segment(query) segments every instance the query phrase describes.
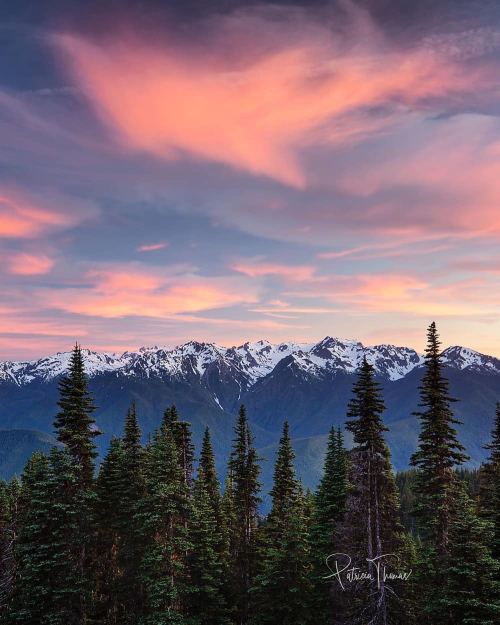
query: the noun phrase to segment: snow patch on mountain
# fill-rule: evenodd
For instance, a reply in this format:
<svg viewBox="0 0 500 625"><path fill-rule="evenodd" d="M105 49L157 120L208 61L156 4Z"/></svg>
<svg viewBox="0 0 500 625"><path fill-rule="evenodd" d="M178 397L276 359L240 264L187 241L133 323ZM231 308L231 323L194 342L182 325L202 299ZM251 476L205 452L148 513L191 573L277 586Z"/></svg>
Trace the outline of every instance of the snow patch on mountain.
<svg viewBox="0 0 500 625"><path fill-rule="evenodd" d="M272 372L280 362L289 359L288 366L293 366L294 370L311 376L333 371L352 373L358 369L364 357L373 365L379 375L392 381L405 377L409 372L423 364L424 358L413 349L384 344L368 347L357 341L328 337L317 343L303 343L287 342L275 344L262 340L228 348L216 344L191 341L172 349L160 347L144 347L135 352L126 352L122 354L102 353L84 349L86 371L90 378L107 372L128 377L173 377L183 379L202 379L215 369L218 375L224 371L237 377L236 383L248 387ZM64 352L37 360L24 362L0 362L0 380L22 385L35 381L49 381L64 373L68 367L71 352ZM443 351L443 360L448 366L492 373L500 373L500 360L464 347L454 346Z"/></svg>
<svg viewBox="0 0 500 625"><path fill-rule="evenodd" d="M443 350L443 361L447 364L461 370L468 369L493 373L500 373L500 360L496 358L482 354L472 349L458 346L453 346Z"/></svg>

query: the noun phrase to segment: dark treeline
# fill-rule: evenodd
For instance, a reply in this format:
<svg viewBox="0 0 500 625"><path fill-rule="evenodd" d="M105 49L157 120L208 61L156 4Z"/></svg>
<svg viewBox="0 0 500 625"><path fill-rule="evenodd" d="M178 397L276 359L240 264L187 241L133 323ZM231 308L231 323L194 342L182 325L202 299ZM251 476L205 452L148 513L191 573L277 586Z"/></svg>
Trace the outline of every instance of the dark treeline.
<svg viewBox="0 0 500 625"><path fill-rule="evenodd" d="M285 422L276 458L270 510L266 517L260 516L260 462L243 405L237 416L225 483L220 485L208 428L196 459L189 426L171 405L165 412L160 426L144 447L133 403L126 415L122 437L113 439L96 475L94 438L99 434L92 416L95 409L88 390L81 350L75 346L67 376L60 381L59 411L54 423L61 446L47 455L34 453L19 480L0 484L0 621L7 625L413 625L493 625L500 621L500 405L497 405L488 458L479 471L466 471L462 466L468 456L458 441L447 380L443 377L439 340L434 323L430 325L418 415L421 425L419 445L411 460L412 469L394 476L385 437L384 402L372 365L363 360L348 408L346 429L353 434L354 448L346 450L341 429L330 430L322 478L315 493L304 490L296 474L289 428Z"/></svg>

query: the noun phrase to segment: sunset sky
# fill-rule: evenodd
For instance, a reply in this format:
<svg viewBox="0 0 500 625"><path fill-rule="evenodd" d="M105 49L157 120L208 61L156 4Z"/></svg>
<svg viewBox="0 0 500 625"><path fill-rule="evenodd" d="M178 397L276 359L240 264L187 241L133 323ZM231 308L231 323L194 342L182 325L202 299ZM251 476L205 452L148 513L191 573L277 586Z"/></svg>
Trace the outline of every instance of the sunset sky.
<svg viewBox="0 0 500 625"><path fill-rule="evenodd" d="M20 0L0 5L0 360L32 358L67 349L76 341L98 350L121 351L145 345L174 346L192 338L230 345L256 339L314 341L327 335L358 339L368 344L393 343L423 349L427 323L436 319L445 343L463 345L500 357L500 2L483 0L424 1L380 0L259 4L243 2L116 2L61 0L36 3Z"/></svg>

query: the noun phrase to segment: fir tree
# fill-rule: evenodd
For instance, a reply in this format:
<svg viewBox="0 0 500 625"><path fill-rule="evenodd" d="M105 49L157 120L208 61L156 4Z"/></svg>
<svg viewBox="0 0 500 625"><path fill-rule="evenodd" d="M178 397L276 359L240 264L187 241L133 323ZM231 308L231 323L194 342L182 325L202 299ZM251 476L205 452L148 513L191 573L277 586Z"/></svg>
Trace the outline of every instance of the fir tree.
<svg viewBox="0 0 500 625"><path fill-rule="evenodd" d="M230 471L225 481L224 490L221 500L221 508L220 521L222 540L222 555L226 570L226 583L224 589L224 594L229 613L231 617L231 622L235 622L238 606L237 602L240 585L235 583L234 572L236 567L232 556L237 553L239 542L239 535L236 530L237 526L237 521L233 482L231 473Z"/></svg>
<svg viewBox="0 0 500 625"><path fill-rule="evenodd" d="M364 359L353 388L353 395L348 407L347 429L353 433L354 446L350 454L349 480L350 486L345 505L345 515L335 535L336 551L349 555L352 559L352 565L368 571L373 578L377 580L377 562L387 554L393 559L382 562L390 568L396 565L403 543L403 529L399 521L399 509L394 477L392 471L389 451L383 435L387 429L382 422L382 414L385 408L379 385L375 380L373 366ZM399 620L404 612L403 599L403 589L400 584L387 581L382 576L376 585L362 580L347 585L343 592L337 579L334 587L335 609L334 622L345 623L370 623L374 625L385 625L391 622L407 622Z"/></svg>
<svg viewBox="0 0 500 625"><path fill-rule="evenodd" d="M124 456L122 441L114 436L110 443L109 449L103 460L96 483L96 501L94 518L96 523L96 533L93 551L93 556L95 560L94 589L94 615L97 620L109 625L117 625L121 623L124 615L123 606L120 601L120 583L121 573L118 561L118 554L121 544L122 517L121 512L121 499L123 488L121 466Z"/></svg>
<svg viewBox="0 0 500 625"><path fill-rule="evenodd" d="M87 378L85 373L83 356L80 346L76 344L71 356L67 375L62 378L59 383L59 389L60 397L58 403L60 410L54 423L57 433L57 439L64 444L76 462L80 466L81 476L80 481L83 488L88 488L92 483L94 471L94 461L97 455L93 440L99 433L95 428L95 421L91 416L95 409L92 397L89 392Z"/></svg>
<svg viewBox="0 0 500 625"><path fill-rule="evenodd" d="M493 556L500 561L500 403L497 403L494 425L492 433L491 442L484 447L489 451L489 456L485 463L481 466L480 476L479 512L482 517L490 521L493 525L493 533L491 546Z"/></svg>
<svg viewBox="0 0 500 625"><path fill-rule="evenodd" d="M239 625L246 625L249 617L249 594L255 569L255 536L258 523L258 513L260 484L258 480L260 471L257 453L255 449L247 418L245 407L241 405L235 429L235 437L229 463L229 473L232 479L234 503L234 515L235 523L231 531L233 535L231 540L233 569L232 575L237 614L235 619Z"/></svg>
<svg viewBox="0 0 500 625"><path fill-rule="evenodd" d="M118 552L118 561L121 572L120 594L122 598L123 612L120 624L135 623L142 607L143 598L142 593L142 587L138 573L142 557L143 541L139 516L140 507L145 493L145 451L141 443L141 431L138 423L135 404L133 402L127 414L122 442L122 449L123 453L120 459L119 470L121 479L119 492L120 500L119 506L120 516L120 548Z"/></svg>
<svg viewBox="0 0 500 625"><path fill-rule="evenodd" d="M219 511L215 509L208 487L210 481L205 474L202 465L200 464L194 488L193 507L190 539L192 546L189 562L192 590L189 599L189 607L190 623L198 625L230 625L228 607L226 599L225 589L228 573L228 565L224 548L224 534L219 519Z"/></svg>
<svg viewBox="0 0 500 625"><path fill-rule="evenodd" d="M11 601L16 571L15 549L18 527L18 515L19 507L20 485L17 479L13 478L9 484L0 480L0 622L5 618L8 613Z"/></svg>
<svg viewBox="0 0 500 625"><path fill-rule="evenodd" d="M141 566L141 580L144 585L145 597L144 615L140 622L149 625L172 625L183 624L186 610L186 598L190 591L187 564L187 555L191 549L185 524L188 513L189 502L184 473L179 460L179 451L171 428L164 424L154 436L147 450L145 469L146 493L141 505L139 517L146 544Z"/></svg>
<svg viewBox="0 0 500 625"><path fill-rule="evenodd" d="M51 572L48 550L51 544L50 508L51 504L49 494L50 469L47 457L40 453L35 453L28 462L22 475L22 486L20 496L19 532L15 550L17 569L9 617L6 622L28 625L38 625L44 622L45 615L50 614L51 602L49 577Z"/></svg>
<svg viewBox="0 0 500 625"><path fill-rule="evenodd" d="M448 530L451 518L452 494L455 484L454 467L463 463L467 458L463 446L457 441L457 433L454 426L460 422L454 417L450 404L455 401L449 394L449 384L442 372L442 361L439 336L434 322L429 326L427 336L428 340L425 359L425 372L420 388L420 406L422 410L413 414L420 418L421 424L418 451L412 456L411 463L418 469L415 482L415 511L419 524L419 529L423 537L434 546L439 556L445 556L448 552Z"/></svg>
<svg viewBox="0 0 500 625"><path fill-rule="evenodd" d="M90 583L81 562L82 555L80 515L82 508L80 485L80 474L69 451L54 449L48 459L40 454L35 454L24 471L22 483L19 536L16 552L18 564L11 616L11 622L26 625L81 625L86 622L90 599Z"/></svg>
<svg viewBox="0 0 500 625"><path fill-rule="evenodd" d="M220 516L220 508L221 502L220 487L215 464L215 460L211 440L209 428L207 427L204 433L199 463L201 470L197 479L203 479L207 491L209 495L209 499L218 517Z"/></svg>
<svg viewBox="0 0 500 625"><path fill-rule="evenodd" d="M454 512L452 516L449 531L449 552L439 586L434 589L434 601L424 605L424 615L430 607L432 622L438 622L442 625L455 625L460 622L469 625L493 625L498 622L500 611L500 563L492 557L489 547L493 536L491 523L478 518L473 501L466 492L465 485L461 483L456 485L454 501Z"/></svg>
<svg viewBox="0 0 500 625"><path fill-rule="evenodd" d="M182 469L184 482L187 488L191 488L193 479L194 448L192 441L191 427L189 422L180 420L175 404L165 410L163 422L164 427L170 428L172 432L178 451L179 459L179 463Z"/></svg>
<svg viewBox="0 0 500 625"><path fill-rule="evenodd" d="M347 482L347 453L344 446L342 433L340 429L336 430L332 427L329 434L323 474L316 493L311 535L312 552L314 556L314 575L315 613L322 622L327 623L331 622L332 618L331 582L327 578L327 568L326 564L328 556L335 552L334 533L344 514L348 483Z"/></svg>
<svg viewBox="0 0 500 625"><path fill-rule="evenodd" d="M305 496L295 474L294 461L295 456L290 440L288 423L285 422L275 465L273 487L271 491L272 507L262 531L258 574L255 579L253 589L255 608L252 622L259 624L305 625L313 621L310 602L311 588L310 578L311 570L308 536L309 521Z"/></svg>

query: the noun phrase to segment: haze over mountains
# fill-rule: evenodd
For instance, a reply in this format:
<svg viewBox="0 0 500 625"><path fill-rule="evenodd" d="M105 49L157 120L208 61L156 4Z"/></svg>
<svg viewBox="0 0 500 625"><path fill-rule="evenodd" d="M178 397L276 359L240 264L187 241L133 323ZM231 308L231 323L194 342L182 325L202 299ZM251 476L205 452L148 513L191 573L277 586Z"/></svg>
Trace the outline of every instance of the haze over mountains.
<svg viewBox="0 0 500 625"><path fill-rule="evenodd" d="M145 439L159 423L165 407L175 402L182 417L192 423L194 439L197 445L206 424L212 429L221 474L230 448L234 418L240 403L246 404L261 456L272 460L284 418L288 419L297 451L297 465L306 484L314 486L321 467L326 435L331 425L343 425L355 373L364 356L374 365L380 382L383 386L387 407L385 420L390 430L387 435L396 469L404 469L416 445L419 428L418 420L412 413L418 407L418 387L422 373L423 357L413 349L388 345L365 347L359 342L327 337L320 342L308 344L290 342L278 344L260 341L229 348L210 343L189 342L174 349L150 347L118 355L84 350L86 367L98 408L95 417L103 435L99 437L100 452L104 451L112 435L120 435L126 409L132 400L136 401ZM4 431L0 437L0 473L5 477L21 470L27 456L34 449L44 449L51 444L52 424L56 410L58 377L67 369L69 351L33 361L0 363L0 424ZM500 397L500 360L463 347L455 346L446 349L443 354L452 394L460 400L455 406L457 416L463 421L458 432L471 457L471 464L478 464L485 455L482 445L488 440L496 402ZM263 476L264 488L270 483L272 462L264 462Z"/></svg>

